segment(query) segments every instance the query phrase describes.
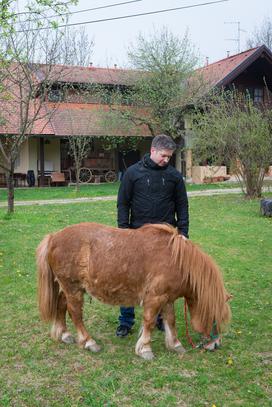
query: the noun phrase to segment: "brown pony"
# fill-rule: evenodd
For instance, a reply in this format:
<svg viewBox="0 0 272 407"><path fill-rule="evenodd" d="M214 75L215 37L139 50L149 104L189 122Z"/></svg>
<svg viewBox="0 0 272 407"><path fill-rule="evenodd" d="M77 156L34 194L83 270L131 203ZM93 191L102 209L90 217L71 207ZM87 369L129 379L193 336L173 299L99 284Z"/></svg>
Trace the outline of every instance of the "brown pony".
<svg viewBox="0 0 272 407"><path fill-rule="evenodd" d="M151 347L151 335L158 313L162 313L165 326L165 342L168 349L178 352L185 351L178 339L175 325L174 302L178 297L185 297L189 307L193 329L209 337L214 321L219 332L224 324L230 320L230 309L227 303L228 295L224 287L220 271L212 259L189 240L178 234L176 229L168 225L146 225L136 230L128 229L121 229L93 223L80 223L46 236L40 244L37 250L38 280L38 294L40 314L43 320L52 322L51 336L68 344L75 341L66 328L66 313L67 309L77 331L77 340L80 346L94 352L100 351L100 347L91 337L84 326L82 318L83 296L85 292L103 302L113 305L133 306L140 305L144 307L143 329L135 347L136 354L146 359L153 359Z"/></svg>

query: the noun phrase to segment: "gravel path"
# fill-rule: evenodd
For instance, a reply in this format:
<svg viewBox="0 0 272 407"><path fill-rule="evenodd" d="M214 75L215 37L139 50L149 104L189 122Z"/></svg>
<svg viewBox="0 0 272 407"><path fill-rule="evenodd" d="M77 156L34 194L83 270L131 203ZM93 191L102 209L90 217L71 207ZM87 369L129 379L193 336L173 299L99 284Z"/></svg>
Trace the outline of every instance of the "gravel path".
<svg viewBox="0 0 272 407"><path fill-rule="evenodd" d="M118 199L114 194L113 196L91 197L64 199L39 200L25 201L15 201L15 206L21 206L42 205L52 205L63 204L76 203L89 202L106 201L110 201ZM241 194L241 188L231 188L229 189L215 189L196 191L192 191L188 192L188 197L201 196L221 195L234 194ZM4 201L0 203L0 207L6 207L8 202ZM264 191L270 191L271 193L271 188L264 188Z"/></svg>

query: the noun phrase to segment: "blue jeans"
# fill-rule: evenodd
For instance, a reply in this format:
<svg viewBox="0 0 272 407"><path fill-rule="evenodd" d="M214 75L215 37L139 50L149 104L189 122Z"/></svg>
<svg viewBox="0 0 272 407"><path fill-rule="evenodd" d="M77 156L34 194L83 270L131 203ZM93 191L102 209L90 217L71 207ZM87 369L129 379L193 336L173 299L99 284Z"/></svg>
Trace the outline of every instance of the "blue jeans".
<svg viewBox="0 0 272 407"><path fill-rule="evenodd" d="M126 326L129 328L131 328L134 324L135 315L134 311L134 307L120 307L120 314L119 319L120 325L125 326Z"/></svg>
<svg viewBox="0 0 272 407"><path fill-rule="evenodd" d="M120 325L125 326L126 326L129 328L131 328L134 324L135 316L134 307L120 307L120 314L119 319ZM157 323L162 320L162 316L159 314L157 317Z"/></svg>

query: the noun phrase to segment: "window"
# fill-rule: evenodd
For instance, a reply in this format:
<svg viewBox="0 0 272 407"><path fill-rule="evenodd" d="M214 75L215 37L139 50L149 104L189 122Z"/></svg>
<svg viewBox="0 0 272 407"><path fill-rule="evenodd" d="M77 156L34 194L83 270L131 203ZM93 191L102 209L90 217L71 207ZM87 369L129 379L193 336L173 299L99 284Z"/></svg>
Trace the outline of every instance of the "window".
<svg viewBox="0 0 272 407"><path fill-rule="evenodd" d="M254 103L262 103L263 101L263 88L257 87L255 88L248 88L247 91L248 94L251 99L252 99Z"/></svg>
<svg viewBox="0 0 272 407"><path fill-rule="evenodd" d="M253 99L254 103L262 103L263 101L263 88L255 88L254 91L254 95Z"/></svg>
<svg viewBox="0 0 272 407"><path fill-rule="evenodd" d="M59 89L51 89L48 94L48 100L52 102L58 102L63 100L63 91Z"/></svg>

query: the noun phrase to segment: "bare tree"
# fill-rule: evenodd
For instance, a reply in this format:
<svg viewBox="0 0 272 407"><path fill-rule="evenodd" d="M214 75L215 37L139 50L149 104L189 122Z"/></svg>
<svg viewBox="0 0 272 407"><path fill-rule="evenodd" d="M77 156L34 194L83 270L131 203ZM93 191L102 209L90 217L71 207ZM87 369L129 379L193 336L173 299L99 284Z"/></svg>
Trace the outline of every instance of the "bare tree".
<svg viewBox="0 0 272 407"><path fill-rule="evenodd" d="M56 55L55 63L60 63L70 65L89 66L93 51L94 42L88 38L88 36L84 28L79 30L72 30L66 29L60 34L57 46L58 52L54 55ZM80 179L80 170L82 166L82 161L87 155L91 146L92 138L86 134L86 129L91 123L91 119L88 115L88 109L85 110L85 121L86 125L83 134L80 133L76 115L71 110L67 109L63 114L65 114L65 119L68 121L71 133L67 138L68 141L70 154L73 158L76 178L76 191L79 191ZM88 103L92 93L96 91L94 85L89 83L75 85L75 84L67 85L67 93L73 93L72 100L79 100L84 104ZM51 38L46 45L48 50L52 49Z"/></svg>
<svg viewBox="0 0 272 407"><path fill-rule="evenodd" d="M62 39L60 43L60 58L57 62L69 65L89 66L91 64L93 52L94 43L93 39L90 40L86 31L85 27L82 27L78 30L67 28L63 33Z"/></svg>
<svg viewBox="0 0 272 407"><path fill-rule="evenodd" d="M51 56L52 63L69 65L90 66L93 53L94 41L90 40L85 28L85 27L78 29L72 29L68 27L62 30L57 30L57 42L56 39L56 32L51 30L47 33L46 40L41 45L38 60L44 59L47 56Z"/></svg>
<svg viewBox="0 0 272 407"><path fill-rule="evenodd" d="M70 135L68 139L69 141L69 146L70 152L73 158L75 167L76 183L76 189L77 193L79 190L79 186L81 181L80 178L80 174L82 171L82 177L87 176L86 181L90 182L89 181L89 177L90 171L89 173L88 169L82 168L82 162L84 158L86 158L91 147L92 137L88 136L81 135L75 134L77 135ZM84 171L88 171L86 175ZM71 121L73 120L71 117Z"/></svg>
<svg viewBox="0 0 272 407"><path fill-rule="evenodd" d="M46 64L42 65L36 64L36 57L44 38L44 31L33 32L26 28L19 33L11 31L9 36L2 36L0 44L2 53L5 57L0 66L0 77L1 81L0 98L1 110L0 115L0 119L2 130L2 134L0 138L0 167L5 171L7 180L8 192L8 213L14 212L14 174L15 164L22 144L30 134L31 135L35 126L39 128L40 134L47 124L54 109L47 111L44 105L45 100L53 81L57 79L54 70L54 66L51 62L52 54L46 56L45 60ZM59 69L57 75L62 75Z"/></svg>
<svg viewBox="0 0 272 407"><path fill-rule="evenodd" d="M23 20L26 23L31 23L31 30L38 30L46 26L53 28L57 27L59 21L66 21L69 15L69 6L78 4L78 0L26 0L23 5L16 0L2 0L0 6L0 32L1 36L9 36L11 32L14 32L20 29L20 25ZM16 24L19 23L19 26Z"/></svg>
<svg viewBox="0 0 272 407"><path fill-rule="evenodd" d="M84 157L86 158L91 148L93 140L93 137L88 135L88 130L89 126L92 121L92 110L88 110L89 94L89 88L79 83L78 87L70 85L67 90L71 92L72 90L72 97L81 103L81 104L86 107L76 111L75 112L68 102L66 108L54 113L58 116L58 120L65 122L69 131L69 135L67 136L67 140L69 149L69 153L72 158L76 181L76 191L79 191L80 186L80 182L86 182L90 181L85 178L91 176L91 172L87 169L82 169Z"/></svg>
<svg viewBox="0 0 272 407"><path fill-rule="evenodd" d="M265 17L261 26L255 27L255 28L251 35L247 40L247 47L249 48L253 48L258 46L265 45L271 50L272 50L272 22L271 18L267 17Z"/></svg>
<svg viewBox="0 0 272 407"><path fill-rule="evenodd" d="M0 165L6 174L8 189L8 212L14 212L14 168L22 144L38 124L40 133L48 123L58 106L57 102L47 110L44 103L52 87L57 82L58 78L65 79L66 71L66 65L73 64L85 65L89 63L92 54L93 42L90 42L84 29L78 31L69 29L59 30L56 27L52 30L44 30L45 26L41 17L50 18L51 8L43 9L42 5L36 8L33 2L32 6L28 4L28 17L14 14L15 29L9 25L8 35L3 35L0 40L0 52L4 61L0 66L0 77L2 86L0 90L0 101L1 105L0 124L7 130L7 134L0 137ZM67 5L75 1L58 4L53 1L46 1L48 5L54 5L53 10L58 13L56 18L63 10L67 10ZM83 142L81 147L86 146L81 137L77 142L73 142L73 147ZM52 24L52 20L46 20L48 29ZM11 135L10 129L15 129Z"/></svg>

